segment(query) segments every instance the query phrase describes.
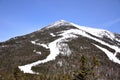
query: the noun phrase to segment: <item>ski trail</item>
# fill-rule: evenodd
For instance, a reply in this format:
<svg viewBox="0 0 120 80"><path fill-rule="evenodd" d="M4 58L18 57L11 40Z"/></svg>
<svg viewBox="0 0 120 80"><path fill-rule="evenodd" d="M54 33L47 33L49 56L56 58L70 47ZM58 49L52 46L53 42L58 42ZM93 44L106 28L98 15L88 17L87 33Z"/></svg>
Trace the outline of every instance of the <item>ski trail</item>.
<svg viewBox="0 0 120 80"><path fill-rule="evenodd" d="M43 60L39 60L35 62L25 65L21 66L18 66L19 69L25 73L36 74L40 74L38 73L37 73L31 70L32 67L38 65L42 63L45 63L52 60L56 60L54 59L59 55L60 51L59 47L60 48L61 48L59 44L60 43L64 41L68 38L75 38L76 36L72 34L68 35L65 35L58 39L50 43L49 44L48 46L50 50L50 55L48 55L46 59ZM34 43L35 45L35 42L31 42ZM67 55L70 53L66 52L65 53L69 53ZM66 49L66 51L67 51L67 50ZM70 50L69 49L69 51L70 51ZM65 55L66 55L67 54L65 54Z"/></svg>
<svg viewBox="0 0 120 80"><path fill-rule="evenodd" d="M47 58L43 60L39 60L30 64L25 65L21 66L19 66L19 69L25 73L37 74L39 74L31 70L32 67L42 63L44 63L55 59L55 58L59 53L59 49L58 49L56 44L58 40L55 41L50 43L48 46L50 50L50 54Z"/></svg>
<svg viewBox="0 0 120 80"><path fill-rule="evenodd" d="M108 56L110 60L116 63L120 64L120 60L115 57L115 55L106 49L94 44L92 45L94 45L101 50Z"/></svg>
<svg viewBox="0 0 120 80"><path fill-rule="evenodd" d="M113 45L111 45L101 40L97 39L97 38L95 38L86 33L85 31L82 30L78 30L78 29L71 29L71 30L64 31L63 35L72 33L71 34L73 33L77 35L80 35L84 37L86 37L100 43L106 46L108 46L110 48L115 50L115 53L112 53L113 57L116 57L116 58L113 58L113 61L116 61L116 63L120 64L119 62L120 61L119 59L117 59L117 62L116 59L117 57L116 56L118 54L118 51L120 53L120 48L116 46ZM107 55L109 59L111 60L111 57L109 55ZM108 50L104 52L106 52L106 54L109 54L107 53L108 52ZM102 50L104 50L103 48ZM110 52L109 52L110 53ZM118 60L119 60L119 61Z"/></svg>

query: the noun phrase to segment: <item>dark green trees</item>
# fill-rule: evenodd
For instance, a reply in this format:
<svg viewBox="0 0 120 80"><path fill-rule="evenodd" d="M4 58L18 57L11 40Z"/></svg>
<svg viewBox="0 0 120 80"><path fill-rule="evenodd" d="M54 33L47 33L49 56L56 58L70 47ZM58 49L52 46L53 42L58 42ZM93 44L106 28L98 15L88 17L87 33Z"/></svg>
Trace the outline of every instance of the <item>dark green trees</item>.
<svg viewBox="0 0 120 80"><path fill-rule="evenodd" d="M75 74L74 75L75 78L72 80L97 80L98 78L99 77L95 75L95 70L93 69L99 65L99 63L98 59L94 56L91 63L90 62L89 60L88 62L88 58L84 55L83 54L80 60L81 64L80 68L82 68Z"/></svg>
<svg viewBox="0 0 120 80"><path fill-rule="evenodd" d="M15 68L13 73L15 80L23 80L23 71L22 73L18 67L16 68Z"/></svg>
<svg viewBox="0 0 120 80"><path fill-rule="evenodd" d="M35 75L31 74L25 74L22 72L17 68L14 69L14 74L13 72L14 78L14 80L98 80L99 76L97 74L99 73L95 72L99 69L96 67L98 67L100 63L96 56L91 57L87 58L89 57L87 55L83 55L78 59L80 63L80 65L79 63L80 68L74 75L73 77L72 75L72 71L69 75L68 73L64 74L41 74L37 75L33 74Z"/></svg>

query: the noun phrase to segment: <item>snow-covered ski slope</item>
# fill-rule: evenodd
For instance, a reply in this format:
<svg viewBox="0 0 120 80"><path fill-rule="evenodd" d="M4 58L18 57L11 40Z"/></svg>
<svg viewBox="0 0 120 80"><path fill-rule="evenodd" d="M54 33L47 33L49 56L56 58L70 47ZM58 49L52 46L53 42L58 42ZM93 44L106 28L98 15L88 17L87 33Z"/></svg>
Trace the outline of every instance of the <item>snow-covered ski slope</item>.
<svg viewBox="0 0 120 80"><path fill-rule="evenodd" d="M49 43L48 42L48 47L46 44L38 43L34 42L36 41L31 41L32 44L42 46L45 48L49 49L50 50L50 54L48 55L46 59L40 60L37 61L32 63L20 66L19 65L19 69L25 73L37 74L39 74L31 70L32 67L38 65L42 63L45 63L52 60L55 60L57 56L61 53L65 55L70 55L71 53L71 52L68 45L63 43L63 45L61 45L62 42L67 41L69 40L67 39L72 39L80 37L79 36L79 35L93 40L112 49L116 51L113 53L106 49L96 44L92 43L95 46L105 53L110 60L116 63L120 64L120 60L115 56L119 53L120 53L120 48L118 46L112 45L109 44L103 41L92 36L90 35L93 35L97 37L103 38L103 36L107 36L109 39L118 41L119 42L120 40L115 38L114 34L108 31L100 29L89 28L87 27L77 25L73 23L69 23L63 20L59 21L58 21L52 25L51 25L46 28L57 27L63 25L71 25L77 28L75 29L71 29L62 31L61 34L55 36L61 36L61 37ZM64 45L65 45L64 48L66 47L67 48L63 50L65 51L61 51L61 49L63 46Z"/></svg>

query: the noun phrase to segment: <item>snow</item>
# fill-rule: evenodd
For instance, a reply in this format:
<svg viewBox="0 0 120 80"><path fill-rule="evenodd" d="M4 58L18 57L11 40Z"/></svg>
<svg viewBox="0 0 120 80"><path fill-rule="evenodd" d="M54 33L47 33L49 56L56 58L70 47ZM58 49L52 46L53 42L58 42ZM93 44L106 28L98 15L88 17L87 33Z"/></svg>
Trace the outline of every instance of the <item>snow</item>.
<svg viewBox="0 0 120 80"><path fill-rule="evenodd" d="M116 41L120 42L120 40L116 38Z"/></svg>
<svg viewBox="0 0 120 80"><path fill-rule="evenodd" d="M50 48L45 44L38 44L41 46L47 49Z"/></svg>
<svg viewBox="0 0 120 80"><path fill-rule="evenodd" d="M120 64L120 60L115 57L115 55L106 49L94 44L95 46L104 52L105 52L105 53L109 58L110 60L116 63Z"/></svg>
<svg viewBox="0 0 120 80"><path fill-rule="evenodd" d="M34 48L33 52L37 54L40 54L41 56L41 52L40 51L36 51Z"/></svg>
<svg viewBox="0 0 120 80"><path fill-rule="evenodd" d="M49 34L53 37L54 37L57 36L52 33Z"/></svg>
<svg viewBox="0 0 120 80"><path fill-rule="evenodd" d="M31 41L32 44L36 44L36 42L35 41Z"/></svg>
<svg viewBox="0 0 120 80"><path fill-rule="evenodd" d="M41 56L41 54L40 50L39 53L37 50L36 54L40 54Z"/></svg>
<svg viewBox="0 0 120 80"><path fill-rule="evenodd" d="M77 24L72 23L70 24L76 27L81 30L85 31L97 37L103 38L103 36L105 36L111 39L111 40L115 39L115 35L112 33L106 30L93 28L82 26L77 25Z"/></svg>
<svg viewBox="0 0 120 80"><path fill-rule="evenodd" d="M62 25L66 26L71 25L70 23L64 20L61 20L57 21L53 24L47 27L47 28L56 27L60 27Z"/></svg>
<svg viewBox="0 0 120 80"><path fill-rule="evenodd" d="M31 70L32 65L28 64L29 65L22 66L18 66L19 69L25 73L35 74L39 74Z"/></svg>
<svg viewBox="0 0 120 80"><path fill-rule="evenodd" d="M7 45L3 45L0 47L4 47L2 48L7 47Z"/></svg>
<svg viewBox="0 0 120 80"><path fill-rule="evenodd" d="M48 46L46 44L36 43L36 41L31 41L32 44L44 47L44 48L48 49Z"/></svg>

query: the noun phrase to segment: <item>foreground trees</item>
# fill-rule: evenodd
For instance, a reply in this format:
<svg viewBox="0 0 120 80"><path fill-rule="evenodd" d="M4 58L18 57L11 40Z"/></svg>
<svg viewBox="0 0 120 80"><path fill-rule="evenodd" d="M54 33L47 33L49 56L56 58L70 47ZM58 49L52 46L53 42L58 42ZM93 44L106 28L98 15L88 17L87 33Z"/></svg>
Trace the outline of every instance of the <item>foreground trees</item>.
<svg viewBox="0 0 120 80"><path fill-rule="evenodd" d="M92 63L89 62L87 57L84 55L83 54L80 60L81 64L80 68L81 66L81 69L76 73L74 75L75 78L72 80L96 80L100 77L94 74L96 74L95 68L98 68L96 67L100 65L100 64L97 58L94 56L92 60Z"/></svg>
<svg viewBox="0 0 120 80"><path fill-rule="evenodd" d="M72 72L66 72L65 74L61 73L50 74L46 73L42 73L38 75L34 74L24 74L21 70L20 72L19 68L15 68L13 72L14 73L8 74L10 75L6 74L4 74L9 76L6 77L2 76L5 78L0 78L2 80L98 80L98 77L100 80L100 77L96 71L97 71L98 67L100 64L100 63L96 56L91 57L93 58L89 58L85 55L81 55L83 56L80 56L78 60L80 61L78 61L79 63L79 68L80 66L79 70L73 71L74 69L70 71Z"/></svg>

